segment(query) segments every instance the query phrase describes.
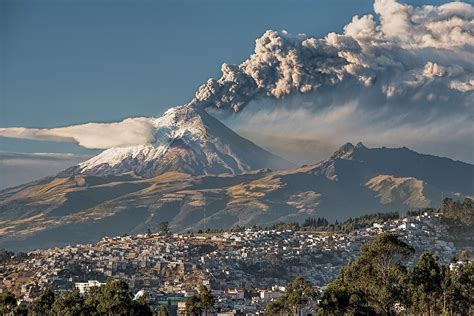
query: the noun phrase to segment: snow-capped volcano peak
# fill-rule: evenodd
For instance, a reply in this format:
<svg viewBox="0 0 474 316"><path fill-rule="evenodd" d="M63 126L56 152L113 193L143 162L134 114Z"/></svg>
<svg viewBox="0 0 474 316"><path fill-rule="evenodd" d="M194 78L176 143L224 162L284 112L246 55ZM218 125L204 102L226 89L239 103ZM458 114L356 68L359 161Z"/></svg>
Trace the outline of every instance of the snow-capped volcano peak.
<svg viewBox="0 0 474 316"><path fill-rule="evenodd" d="M80 164L81 171L85 172L93 169L101 165L105 164L111 167L117 166L127 159L136 159L142 162L152 161L158 159L164 154L171 145L175 139L183 138L184 137L198 139L204 137L206 132L203 123L195 109L189 107L182 106L168 109L160 118L149 118L150 122L154 129L153 134L154 139L151 143L147 144L132 146L111 148L92 158Z"/></svg>
<svg viewBox="0 0 474 316"><path fill-rule="evenodd" d="M73 168L75 173L92 174L102 175L107 174L122 174L128 172L134 172L142 176L151 177L171 170L200 175L200 174L229 173L236 174L257 169L266 168L281 169L291 165L281 158L275 156L236 134L216 119L209 115L205 110L186 105L172 108L168 110L159 118L149 118L152 129L153 138L150 143L132 146L111 148Z"/></svg>

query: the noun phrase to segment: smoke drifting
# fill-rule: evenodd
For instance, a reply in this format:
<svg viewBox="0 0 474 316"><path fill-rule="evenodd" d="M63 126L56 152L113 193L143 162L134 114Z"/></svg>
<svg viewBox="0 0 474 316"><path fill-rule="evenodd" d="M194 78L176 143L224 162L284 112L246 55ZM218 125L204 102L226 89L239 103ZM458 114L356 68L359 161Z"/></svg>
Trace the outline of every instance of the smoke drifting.
<svg viewBox="0 0 474 316"><path fill-rule="evenodd" d="M206 107L229 108L237 113L252 100L268 97L279 99L297 93L304 94L330 88L334 91L347 85L356 86L362 93L379 92L387 99L397 99L410 100L414 102L452 99L465 103L472 100L472 96L465 93L474 91L474 21L474 8L466 3L454 2L439 6L425 6L418 8L398 3L394 0L375 0L374 10L381 22L377 24L373 15L356 16L345 26L343 34L331 33L319 40L302 34L293 37L285 32L267 31L257 40L254 53L240 65L222 64L222 76L218 80L210 79L198 89L192 103Z"/></svg>
<svg viewBox="0 0 474 316"><path fill-rule="evenodd" d="M345 26L342 34L330 33L320 40L303 34L292 36L285 32L267 31L257 40L254 53L240 65L222 65L222 78L209 80L198 89L192 104L212 109L211 113L221 118L230 126L268 149L294 161L305 163L321 159L347 141L361 141L373 146L406 146L421 151L474 162L473 138L474 74L474 7L458 1L438 6L413 7L390 0L375 0L374 7L377 18L372 15L356 16Z"/></svg>

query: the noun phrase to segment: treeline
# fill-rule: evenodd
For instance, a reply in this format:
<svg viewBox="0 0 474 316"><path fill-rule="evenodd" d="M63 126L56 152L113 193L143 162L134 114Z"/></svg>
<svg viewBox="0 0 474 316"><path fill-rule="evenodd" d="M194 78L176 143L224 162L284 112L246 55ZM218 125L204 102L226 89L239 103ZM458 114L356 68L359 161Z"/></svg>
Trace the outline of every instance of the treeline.
<svg viewBox="0 0 474 316"><path fill-rule="evenodd" d="M460 224L470 226L474 225L474 203L472 199L466 198L462 201L456 201L450 198L445 198L442 202L440 211L441 211L444 217Z"/></svg>
<svg viewBox="0 0 474 316"><path fill-rule="evenodd" d="M323 231L347 233L356 230L371 227L375 223L382 223L389 220L399 219L402 216L397 212L377 213L368 214L353 218L350 218L342 222L335 221L334 223L329 222L325 217L309 217L301 224L297 222L289 223L280 222L266 227L258 226L254 226L251 228L260 230L267 229L277 230L308 231ZM413 211L408 211L405 215L409 217L421 215L425 213L441 213L446 219L450 219L458 224L467 225L474 225L474 203L472 199L466 198L462 201L456 201L446 197L442 202L440 209L430 208L423 208ZM200 229L196 233L200 234L205 233L242 232L248 227L238 225L227 229L209 229L204 230ZM166 231L169 234L168 223L164 222L160 224L160 232ZM190 235L193 232L187 231ZM148 233L152 233L149 229Z"/></svg>
<svg viewBox="0 0 474 316"><path fill-rule="evenodd" d="M289 223L281 222L266 227L254 225L251 228L255 230L274 230L281 231L285 230L298 231L319 231L342 232L346 233L358 229L370 227L375 223L382 223L386 221L401 218L398 212L389 212L387 213L379 213L369 214L354 218L350 218L341 223L336 220L334 223L329 222L326 218L322 217L312 218L314 217L309 217L301 224L297 222ZM248 227L239 225L226 229L209 229L203 230L201 229L196 232L197 234L208 233L239 232L244 232ZM186 233L191 234L194 232L189 231Z"/></svg>
<svg viewBox="0 0 474 316"><path fill-rule="evenodd" d="M266 228L267 229L301 231L325 231L347 233L356 230L371 227L375 223L382 223L389 220L393 220L401 218L399 212L392 212L368 214L354 218L350 218L340 223L336 220L333 224L323 217L313 218L307 218L302 224L296 223L278 223ZM457 201L450 198L445 198L441 204L440 209L428 208L424 208L414 211L408 211L405 215L409 217L421 215L425 213L441 213L444 219L450 220L459 225L470 226L474 226L474 203L472 199L466 198L462 201Z"/></svg>
<svg viewBox="0 0 474 316"><path fill-rule="evenodd" d="M328 285L325 292L320 297L313 291L309 290L308 283L298 279L296 289L293 283L289 285L289 291L282 297L269 304L265 310L265 315L297 315L311 311L317 311L317 315L474 315L474 263L467 253L463 252L459 258L455 258L453 265L439 264L437 257L431 253L423 253L411 269L405 264L414 254L414 249L395 235L388 233L382 233L375 238L372 243L363 246L358 258L348 263L340 272L337 278ZM318 306L314 303L320 299Z"/></svg>
<svg viewBox="0 0 474 316"><path fill-rule="evenodd" d="M364 246L358 258L352 261L342 269L338 277L329 284L321 300L319 311L323 315L360 314L373 315L393 315L397 314L420 315L472 315L474 308L474 266L473 262L467 253L463 252L460 258L455 258L453 266L439 264L437 257L431 253L427 252L422 254L413 268L409 268L403 263L414 255L414 249L395 235L388 233L382 233L372 243Z"/></svg>
<svg viewBox="0 0 474 316"><path fill-rule="evenodd" d="M14 263L18 263L23 261L28 258L27 254L23 252L20 252L16 254L12 251L9 251L4 249L0 249L0 264Z"/></svg>
<svg viewBox="0 0 474 316"><path fill-rule="evenodd" d="M323 231L347 233L359 229L370 227L375 223L382 223L386 221L400 218L400 214L397 212L390 212L386 213L381 213L367 214L359 217L353 218L352 217L342 222L335 221L334 223L329 222L326 218L322 217L312 218L314 217L309 217L301 224L297 222L289 223L282 222L263 227L261 226L253 226L252 229L261 230L274 230L281 231L285 230L298 231ZM238 225L229 229L214 229L198 230L196 234L209 233L238 232L244 232L248 227ZM420 211L416 211L412 215L416 214ZM193 232L189 231L187 232L190 234Z"/></svg>
<svg viewBox="0 0 474 316"><path fill-rule="evenodd" d="M424 208L417 211L408 211L406 216L416 216L421 215L425 213L437 213L441 214L444 219L450 221L454 224L465 226L474 226L474 202L472 198L465 198L462 200L455 200L451 198L444 198L442 201L439 209L428 208Z"/></svg>
<svg viewBox="0 0 474 316"><path fill-rule="evenodd" d="M56 316L69 315L95 315L99 316L114 315L142 316L153 315L152 308L146 303L146 295L134 300L129 290L128 284L124 281L120 280L113 280L100 287L93 287L83 296L76 290L65 292L58 295L49 289L45 289L29 306L22 304L17 305L17 298L10 292L6 292L0 293L0 315L24 315L41 316L52 315Z"/></svg>
<svg viewBox="0 0 474 316"><path fill-rule="evenodd" d="M401 218L398 212L389 212L387 213L379 213L369 214L354 218L350 218L340 223L336 220L334 223L330 223L327 219L322 217L314 218L307 218L303 224L295 223L279 223L268 227L269 229L280 230L305 231L326 231L347 233L359 229L370 227L375 223L382 223L386 221Z"/></svg>

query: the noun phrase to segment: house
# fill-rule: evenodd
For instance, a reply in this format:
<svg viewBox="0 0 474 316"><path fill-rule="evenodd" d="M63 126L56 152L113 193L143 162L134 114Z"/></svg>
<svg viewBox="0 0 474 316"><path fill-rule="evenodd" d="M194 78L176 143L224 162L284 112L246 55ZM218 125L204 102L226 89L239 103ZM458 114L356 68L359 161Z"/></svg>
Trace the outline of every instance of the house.
<svg viewBox="0 0 474 316"><path fill-rule="evenodd" d="M95 287L99 287L103 285L105 285L105 283L102 283L96 280L90 280L86 282L76 282L75 284L75 288L78 289L81 295L85 294L90 288Z"/></svg>
<svg viewBox="0 0 474 316"><path fill-rule="evenodd" d="M239 299L244 299L244 290L239 289L235 288L236 289L226 289L225 292L225 296L230 297L228 298Z"/></svg>

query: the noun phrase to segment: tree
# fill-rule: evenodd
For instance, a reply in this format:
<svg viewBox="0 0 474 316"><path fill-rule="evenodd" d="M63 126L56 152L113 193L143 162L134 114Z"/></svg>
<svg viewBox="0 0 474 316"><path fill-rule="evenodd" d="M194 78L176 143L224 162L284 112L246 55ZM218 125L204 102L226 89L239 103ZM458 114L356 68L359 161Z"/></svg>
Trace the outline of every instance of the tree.
<svg viewBox="0 0 474 316"><path fill-rule="evenodd" d="M92 287L88 290L84 296L84 302L85 308L88 312L88 315L99 315L98 309L99 303L100 294L102 290L102 286L100 287Z"/></svg>
<svg viewBox="0 0 474 316"><path fill-rule="evenodd" d="M1 250L0 248L0 264L6 263L11 261L14 255L14 252L10 251L7 250L2 248Z"/></svg>
<svg viewBox="0 0 474 316"><path fill-rule="evenodd" d="M264 315L269 316L278 315L282 315L285 311L286 306L285 305L284 297L280 297L265 306Z"/></svg>
<svg viewBox="0 0 474 316"><path fill-rule="evenodd" d="M201 286L199 290L199 297L204 311L206 315L213 308L216 301L215 297L213 296L211 292L206 286L202 285Z"/></svg>
<svg viewBox="0 0 474 316"><path fill-rule="evenodd" d="M312 288L310 283L302 277L297 277L288 284L287 289L287 293L283 296L273 301L272 303L268 304L264 311L265 315L278 315L290 313L293 315L300 315L304 309L307 304L316 297L316 291Z"/></svg>
<svg viewBox="0 0 474 316"><path fill-rule="evenodd" d="M133 299L128 287L127 283L121 280L113 280L100 287L91 287L83 298L77 290L65 292L58 296L55 296L54 292L49 289L45 289L33 302L28 311L24 305L19 305L15 308L11 310L12 302L11 294L6 293L0 294L0 315L9 315L3 308L8 305L12 315L33 315L42 316L46 315L75 316L94 316L99 315L122 316L150 316L154 314L147 302L148 296L143 295L136 299Z"/></svg>
<svg viewBox="0 0 474 316"><path fill-rule="evenodd" d="M199 299L198 295L192 295L186 299L186 311L187 315L194 316L198 316L202 315L203 310L200 299Z"/></svg>
<svg viewBox="0 0 474 316"><path fill-rule="evenodd" d="M320 307L318 310L318 315L342 315L346 313L350 308L354 309L353 306L357 303L353 300L359 299L355 294L352 300L350 291L346 287L342 278L338 278L330 283L329 283L323 296L320 302ZM341 276L343 273L341 270Z"/></svg>
<svg viewBox="0 0 474 316"><path fill-rule="evenodd" d="M414 253L414 249L395 235L388 233L381 233L371 243L363 246L358 258L352 261L342 269L336 280L330 283L322 298L319 313L326 314L339 314L345 312L353 314L377 314L392 315L396 313L395 306L406 301L406 293L404 285L408 277L407 268L401 264L401 260L406 259Z"/></svg>
<svg viewBox="0 0 474 316"><path fill-rule="evenodd" d="M442 301L441 285L443 277L441 267L437 264L438 258L430 253L425 252L420 257L416 265L410 273L410 288L413 310L416 313L421 313L425 312L429 315L435 314L439 314L440 312L435 303Z"/></svg>
<svg viewBox="0 0 474 316"><path fill-rule="evenodd" d="M442 202L441 207L441 212L443 213L444 217L466 225L474 225L474 203L473 199L469 198L465 198L462 202L458 201L453 201L455 200L449 198L445 198Z"/></svg>
<svg viewBox="0 0 474 316"><path fill-rule="evenodd" d="M77 290L73 290L75 291L67 292L62 294L58 297L56 299L52 305L52 311L53 315L76 316L90 314L90 310L88 310L84 302L84 299Z"/></svg>
<svg viewBox="0 0 474 316"><path fill-rule="evenodd" d="M211 311L215 304L216 300L209 289L205 285L201 285L199 289L198 294L193 295L187 298L186 303L186 310L189 315L201 315L204 311L205 315Z"/></svg>
<svg viewBox="0 0 474 316"><path fill-rule="evenodd" d="M28 306L26 304L22 303L16 307L14 313L12 313L16 316L27 316L28 314Z"/></svg>
<svg viewBox="0 0 474 316"><path fill-rule="evenodd" d="M16 297L11 292L7 291L6 292L0 293L0 313L1 315L5 315L12 314L14 311L16 307L17 303Z"/></svg>
<svg viewBox="0 0 474 316"><path fill-rule="evenodd" d="M141 296L138 298L133 300L132 303L132 307L130 313L130 315L143 316L150 316L154 315L150 307L147 302L149 296L146 292L146 294Z"/></svg>
<svg viewBox="0 0 474 316"><path fill-rule="evenodd" d="M166 235L168 235L170 232L169 228L169 224L166 220L165 222L161 222L159 225L159 229L161 234Z"/></svg>
<svg viewBox="0 0 474 316"><path fill-rule="evenodd" d="M97 311L104 314L109 315L128 315L132 307L132 297L129 291L128 285L125 281L121 280L114 280L107 283L100 288L100 292L98 294L98 300Z"/></svg>
<svg viewBox="0 0 474 316"><path fill-rule="evenodd" d="M299 315L304 306L312 299L315 298L316 294L315 290L311 286L311 285L308 281L301 277L297 277L287 286L287 293L285 296L285 302L293 312L295 315Z"/></svg>
<svg viewBox="0 0 474 316"><path fill-rule="evenodd" d="M454 306L452 308L453 312L463 315L473 315L474 311L474 263L472 260L466 263L465 261L461 266L452 271L452 280L453 294L452 301Z"/></svg>
<svg viewBox="0 0 474 316"><path fill-rule="evenodd" d="M41 316L49 314L51 310L53 304L55 300L55 296L54 292L50 289L46 288L32 303L29 310L29 314L32 315L37 316Z"/></svg>
<svg viewBox="0 0 474 316"><path fill-rule="evenodd" d="M439 265L437 257L430 253L423 253L412 270L408 270L402 263L402 259L410 256L414 250L394 235L388 233L384 233L375 238L371 244L364 245L358 258L348 263L333 282L329 283L320 303L318 315L394 315L404 309L408 315L473 315L474 308L474 264L468 255L464 255L464 260L454 260L457 264L452 268L447 265Z"/></svg>
<svg viewBox="0 0 474 316"><path fill-rule="evenodd" d="M160 308L159 312L159 316L167 316L169 315L169 311L167 305L161 305Z"/></svg>

